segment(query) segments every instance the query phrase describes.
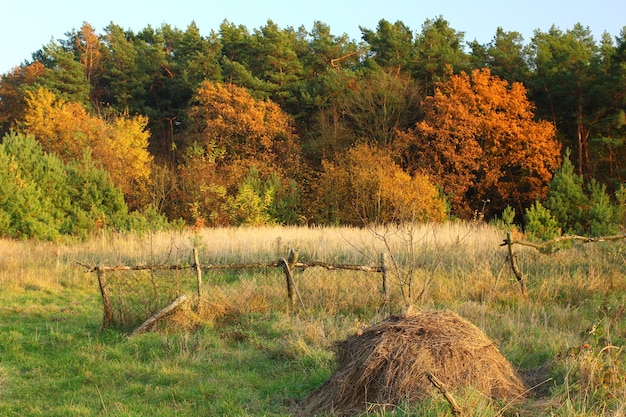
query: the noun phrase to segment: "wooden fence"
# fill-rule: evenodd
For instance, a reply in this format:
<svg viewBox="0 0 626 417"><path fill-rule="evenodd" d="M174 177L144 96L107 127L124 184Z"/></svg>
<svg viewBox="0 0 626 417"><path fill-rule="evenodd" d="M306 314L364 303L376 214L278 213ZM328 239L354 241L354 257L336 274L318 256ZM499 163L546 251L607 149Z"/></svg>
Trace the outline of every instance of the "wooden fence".
<svg viewBox="0 0 626 417"><path fill-rule="evenodd" d="M298 304L304 310L304 304L294 280L293 273L294 269L321 268L328 270L346 270L377 273L381 275L380 290L384 298L384 302L388 305L390 296L387 257L381 253L378 265L333 264L319 261L299 262L297 251L291 250L287 256L275 261L232 264L204 264L200 262L198 251L193 248L193 264L164 265L110 266L99 265L91 266L79 263L91 272L96 272L102 298L104 314L103 327L114 325L121 327L127 326L125 315L122 311L125 305L135 302L142 306L142 323L134 332L144 331L166 314L182 304L195 294L199 297L203 296L202 272L212 270L282 268L284 275L284 287L289 307L293 309ZM563 236L547 242L535 243L513 239L509 231L501 246L507 246L507 261L519 284L522 297L528 297L525 279L518 262L518 256L514 249L514 245L526 246L548 253L560 242L574 241L588 243L626 239L626 234L592 238L577 236ZM126 271L146 271L150 274L160 271L171 272L179 271L184 274L187 281L193 281L193 286L188 282L185 287L171 280L156 280L152 284L150 293L141 293L132 287L141 284L137 279L134 284L128 279L124 287L117 286L113 292L106 274ZM135 300L124 301L125 293L135 291ZM115 297L119 307L114 308L112 299ZM169 286L159 286L162 281L168 281ZM144 296L151 300L140 299ZM187 271L192 271L193 275Z"/></svg>
<svg viewBox="0 0 626 417"><path fill-rule="evenodd" d="M520 240L513 240L511 232L507 232L506 238L500 246L507 246L508 250L507 258L512 271L516 278L520 286L521 293L524 298L528 297L525 281L521 270L518 263L517 256L513 249L513 245L517 245L531 247L542 252L549 253L555 250L556 246L560 243L567 242L594 243L601 242L622 240L626 238L626 234L598 237L587 237L572 235L560 236L554 239L540 243L536 243Z"/></svg>
<svg viewBox="0 0 626 417"><path fill-rule="evenodd" d="M114 311L122 309L113 307L112 297L120 298L125 297L122 290L112 291L106 275L113 272L136 271L146 271L150 273L158 271L182 271L189 270L193 272L195 281L194 291L199 298L203 295L202 273L209 270L282 268L285 278L285 292L290 308L294 308L297 300L301 308L304 309L304 304L293 277L293 271L298 268L303 269L316 267L328 270L346 270L377 273L381 274L381 292L387 304L389 300L389 290L386 259L386 255L381 253L379 265L372 266L348 264L334 264L318 261L298 262L298 252L291 250L288 256L275 261L234 264L201 264L198 253L194 247L193 252L194 264L162 265L144 265L128 266L124 265L112 266L98 265L92 266L77 262L79 264L87 268L87 272L96 272L103 303L103 329L113 325L121 328L128 327L127 318L128 314L121 313L116 316ZM177 308L190 298L178 291L166 297L167 302L161 302L161 305L139 300L139 304L150 306L146 312L149 316L133 333L144 331L165 315Z"/></svg>

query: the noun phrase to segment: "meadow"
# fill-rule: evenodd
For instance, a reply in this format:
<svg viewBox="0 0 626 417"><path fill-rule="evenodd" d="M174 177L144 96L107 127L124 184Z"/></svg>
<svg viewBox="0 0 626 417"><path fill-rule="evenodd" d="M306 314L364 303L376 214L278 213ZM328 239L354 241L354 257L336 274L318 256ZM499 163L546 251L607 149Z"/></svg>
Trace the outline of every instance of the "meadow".
<svg viewBox="0 0 626 417"><path fill-rule="evenodd" d="M382 229L283 227L206 229L124 235L105 232L81 242L47 242L0 240L0 416L285 416L297 414L299 402L331 375L334 364L333 343L410 306L415 310L450 309L473 323L498 343L499 350L521 373L532 388L527 399L517 404L493 401L469 389L454 394L468 416L626 416L626 245L621 241L587 243L569 242L558 250L547 254L528 247L514 246L529 294L525 298L508 264L503 230L486 224L449 223ZM191 263L194 246L205 264L265 262L285 257L291 248L297 249L301 261L319 261L337 264L378 265L382 252L389 254L389 303L381 295L380 274L312 268L293 271L301 300L293 307L287 301L281 269L219 270L204 271L202 297L165 320L155 331L129 337L117 328L102 329L102 302L96 276L81 265L145 265ZM438 416L453 415L443 396L436 395L421 404L400 404L384 412L391 416ZM192 270L175 272L193 277Z"/></svg>

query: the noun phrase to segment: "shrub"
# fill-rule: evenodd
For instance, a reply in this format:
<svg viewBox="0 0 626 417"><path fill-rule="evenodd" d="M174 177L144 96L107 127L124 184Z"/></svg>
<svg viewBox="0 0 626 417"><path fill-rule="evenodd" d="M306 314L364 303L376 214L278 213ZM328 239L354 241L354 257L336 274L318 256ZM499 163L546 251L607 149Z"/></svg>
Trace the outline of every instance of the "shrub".
<svg viewBox="0 0 626 417"><path fill-rule="evenodd" d="M542 240L550 240L560 235L560 231L557 220L552 215L549 210L542 205L539 201L535 201L533 205L525 211L525 232L530 236Z"/></svg>
<svg viewBox="0 0 626 417"><path fill-rule="evenodd" d="M505 231L513 231L517 230L517 226L515 223L515 209L508 205L503 211L500 218L496 216L491 222L495 226Z"/></svg>
<svg viewBox="0 0 626 417"><path fill-rule="evenodd" d="M128 210L121 190L111 183L106 172L96 167L87 152L81 161L64 164L56 155L44 152L37 140L31 136L13 133L5 136L0 148L0 224L5 235L9 237L30 238L53 240L63 235L74 235L85 236L97 228L108 226L121 230L128 230Z"/></svg>
<svg viewBox="0 0 626 417"><path fill-rule="evenodd" d="M589 231L592 236L607 236L618 232L618 207L612 204L609 196L606 192L606 185L598 183L594 178L588 185L589 195Z"/></svg>
<svg viewBox="0 0 626 417"><path fill-rule="evenodd" d="M446 206L437 189L427 176L419 174L409 175L398 166L384 149L362 143L352 148L333 162L323 161L322 165L323 169L315 189L317 199L316 206L320 222L328 224L340 223L359 226L377 223L443 221L447 215Z"/></svg>
<svg viewBox="0 0 626 417"><path fill-rule="evenodd" d="M585 230L588 199L584 192L583 183L583 178L574 172L574 167L569 158L570 154L570 150L567 150L561 167L556 171L548 189L548 198L546 202L546 207L565 233L570 234L583 234Z"/></svg>

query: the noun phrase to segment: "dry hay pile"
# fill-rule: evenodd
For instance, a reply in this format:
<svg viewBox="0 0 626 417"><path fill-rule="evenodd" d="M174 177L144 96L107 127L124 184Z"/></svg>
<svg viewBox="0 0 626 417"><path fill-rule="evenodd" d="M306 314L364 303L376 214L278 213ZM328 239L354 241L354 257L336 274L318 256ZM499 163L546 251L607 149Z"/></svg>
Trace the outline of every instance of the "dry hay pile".
<svg viewBox="0 0 626 417"><path fill-rule="evenodd" d="M370 410L377 405L396 405L404 401L411 403L425 399L435 388L431 381L432 375L452 390L471 386L493 398L514 399L524 395L526 388L513 367L502 355L489 337L474 325L450 311L433 311L409 315L395 315L335 345L337 356L337 369L329 379L309 395L301 405L301 412L306 415L329 412L341 415L349 415Z"/></svg>

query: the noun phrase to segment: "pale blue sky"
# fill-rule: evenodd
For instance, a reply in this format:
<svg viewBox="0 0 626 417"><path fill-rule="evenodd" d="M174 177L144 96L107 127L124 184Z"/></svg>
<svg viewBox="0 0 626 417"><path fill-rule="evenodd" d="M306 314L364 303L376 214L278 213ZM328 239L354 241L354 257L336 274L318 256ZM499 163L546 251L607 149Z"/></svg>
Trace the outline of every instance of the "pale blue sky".
<svg viewBox="0 0 626 417"><path fill-rule="evenodd" d="M270 18L282 28L289 26L311 28L314 21L319 20L329 25L333 34L347 33L353 39L360 40L359 25L374 30L379 20L384 18L392 22L400 20L415 32L419 32L424 21L442 15L455 30L465 32L465 41L477 40L481 43L488 43L495 35L498 25L506 31L519 31L528 44L535 29L547 31L553 23L562 30L571 29L575 23L581 23L591 29L596 39L605 31L615 37L626 24L626 0L574 0L564 1L538 0L514 1L498 0L451 1L441 0L418 1L402 0L312 0L308 1L264 0L253 1L241 0L124 0L89 1L81 0L9 0L3 5L0 17L0 73L5 73L15 66L31 58L31 54L52 39L64 38L65 33L81 26L83 21L90 22L99 33L111 22L136 32L149 25L157 28L164 22L183 30L194 20L204 36L213 29L217 30L224 19L236 24L243 24L251 31L264 25Z"/></svg>

